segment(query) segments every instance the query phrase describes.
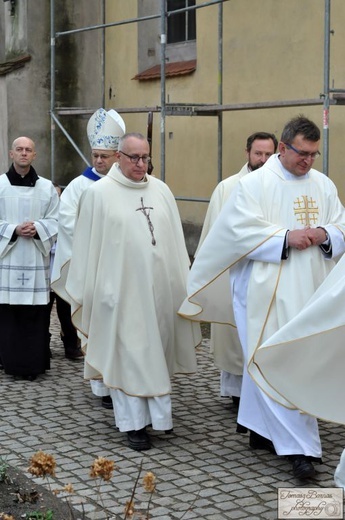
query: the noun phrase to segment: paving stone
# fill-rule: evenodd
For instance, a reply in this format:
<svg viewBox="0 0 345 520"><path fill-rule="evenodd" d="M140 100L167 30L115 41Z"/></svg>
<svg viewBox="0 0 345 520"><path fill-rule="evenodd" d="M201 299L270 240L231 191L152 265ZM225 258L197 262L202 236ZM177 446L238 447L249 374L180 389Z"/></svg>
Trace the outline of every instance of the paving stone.
<svg viewBox="0 0 345 520"><path fill-rule="evenodd" d="M52 368L48 373L29 384L0 372L1 393L0 455L13 465L25 472L30 458L40 448L55 456L57 469L52 488L60 489L69 482L74 486L73 504L84 520L106 520L103 502L111 513L107 513L109 519L123 516L125 505L130 496L142 462L142 471L135 497L137 505L144 511L149 497L143 490L141 479L148 470L157 476L157 488L152 497L150 517L155 520L221 520L233 519L272 520L277 519L277 494L280 487L330 487L334 487L334 472L345 445L345 429L341 426L320 421L319 426L324 449L323 464L316 466L317 475L313 481L304 484L296 481L291 474L291 464L283 457L276 457L266 452L250 450L248 434L236 434L236 411L231 399L219 397L219 371L214 367L209 352L209 340L205 339L197 351L199 371L195 376L175 376L172 381L172 391L174 431L170 436L160 432L152 432L153 449L142 453L128 449L126 434L118 432L114 424L113 411L102 408L100 399L92 395L89 383L83 380L83 364L66 360L59 336L60 329L54 308L52 319ZM115 461L116 468L113 479L101 486L101 498L97 492L96 481L89 476L91 464L100 455ZM49 487L44 479L32 479Z"/></svg>

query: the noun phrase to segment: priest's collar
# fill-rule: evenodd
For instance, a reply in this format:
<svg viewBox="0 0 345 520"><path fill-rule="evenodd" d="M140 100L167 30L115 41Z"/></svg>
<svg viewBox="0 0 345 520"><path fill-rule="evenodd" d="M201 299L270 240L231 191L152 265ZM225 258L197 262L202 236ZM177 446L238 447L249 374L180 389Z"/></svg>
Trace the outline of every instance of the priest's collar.
<svg viewBox="0 0 345 520"><path fill-rule="evenodd" d="M9 170L6 174L11 185L15 186L34 187L36 183L39 178L34 168L31 165L29 172L23 176L17 172L12 164Z"/></svg>
<svg viewBox="0 0 345 520"><path fill-rule="evenodd" d="M107 175L110 178L126 186L131 188L138 189L146 188L149 184L150 180L150 176L147 174L144 175L143 179L137 182L133 181L124 175L119 166L118 163L114 163Z"/></svg>
<svg viewBox="0 0 345 520"><path fill-rule="evenodd" d="M279 157L280 157L279 153L276 157L279 164L282 172L286 180L294 180L301 181L309 178L309 172L306 173L306 174L299 176L300 175L296 175L288 171L283 165Z"/></svg>

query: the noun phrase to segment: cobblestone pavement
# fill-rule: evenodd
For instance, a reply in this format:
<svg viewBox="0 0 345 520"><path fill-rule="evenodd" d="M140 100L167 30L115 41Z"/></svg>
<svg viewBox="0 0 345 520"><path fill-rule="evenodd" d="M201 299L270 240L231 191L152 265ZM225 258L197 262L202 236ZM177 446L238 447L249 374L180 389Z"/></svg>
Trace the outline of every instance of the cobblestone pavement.
<svg viewBox="0 0 345 520"><path fill-rule="evenodd" d="M71 482L77 495L73 497L74 507L89 520L97 520L115 517L122 518L125 504L129 499L142 461L142 475L150 470L157 476L157 486L150 508L150 518L158 520L185 519L223 520L228 519L277 519L277 488L282 487L334 487L334 472L345 444L345 427L333 424L319 423L324 452L322 465L318 465L316 478L302 485L292 477L288 461L263 451L254 451L249 448L247 435L236 433L236 411L230 399L219 397L219 372L213 365L208 352L208 339L198 350L198 373L192 376L175 377L173 381L173 407L174 431L169 436L163 432L152 432L152 449L146 452L136 452L128 449L126 435L117 431L114 425L113 411L102 408L100 399L93 396L88 383L83 380L83 363L65 360L54 311L52 329L52 369L32 383L1 374L0 408L1 412L0 441L0 456L5 456L10 464L25 471L29 459L39 448L54 455L57 463L56 479L52 487L61 487ZM103 505L94 482L89 475L91 464L100 455L115 461L117 468L111 481L101 486ZM135 499L137 508L143 512L147 507L148 497L139 483ZM37 483L47 484L38 478ZM113 513L107 514L105 508Z"/></svg>

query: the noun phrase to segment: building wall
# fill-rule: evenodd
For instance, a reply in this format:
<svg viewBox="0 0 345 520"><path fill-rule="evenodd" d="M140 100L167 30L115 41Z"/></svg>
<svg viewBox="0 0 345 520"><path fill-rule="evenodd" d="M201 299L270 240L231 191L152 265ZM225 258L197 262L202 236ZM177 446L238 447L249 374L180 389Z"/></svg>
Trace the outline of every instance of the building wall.
<svg viewBox="0 0 345 520"><path fill-rule="evenodd" d="M31 55L31 60L22 67L1 77L1 83L2 97L6 102L0 106L1 118L4 124L1 136L1 147L3 151L2 171L7 169L10 163L8 152L12 142L18 136L25 135L35 139L38 151L37 170L44 176L49 178L49 152L50 148L49 121L48 115L49 107L49 62L49 24L45 23L49 18L49 5L42 1L38 1L34 3L25 0L15 3L15 16L9 16L10 2L0 5L4 19L4 38L1 42L2 48L1 57L4 62L25 55ZM43 20L42 24L37 24L36 20Z"/></svg>
<svg viewBox="0 0 345 520"><path fill-rule="evenodd" d="M60 130L56 126L53 170L51 166L51 121L50 117L51 97L51 70L50 3L45 0L22 0L16 2L15 15L10 17L9 10L10 2L0 2L0 59L2 63L24 54L29 54L31 59L25 66L0 77L0 153L1 171L5 170L9 167L8 150L13 140L20 135L26 135L35 140L38 154L35 164L38 173L48 178L54 177L57 182L65 184L85 168L85 164ZM104 104L104 94L103 31L90 31L76 35L55 38L55 72L56 88L54 92L54 107L87 107L96 109ZM93 0L91 9L89 0L52 0L54 8L55 33L103 23L103 0ZM85 154L90 151L85 132L88 117L59 117L62 124Z"/></svg>
<svg viewBox="0 0 345 520"><path fill-rule="evenodd" d="M223 104L236 104L292 100L319 99L324 89L324 24L325 4L324 0L292 0L285 2L278 0L234 0L223 3ZM217 117L170 116L166 118L166 163L165 180L177 197L209 198L217 182ZM132 78L139 72L145 46L142 40L138 42L138 23L119 26L106 31L106 72L105 89L111 88L113 95L105 100L109 108L159 106L161 102L161 85L159 80L137 81ZM168 103L212 104L218 102L219 77L218 72L218 5L197 9L197 70L191 75L166 79L166 99ZM323 105L316 106L261 109L223 112L223 148L222 177L236 173L246 161L244 149L247 136L258 130L274 132L279 139L285 121L302 112L323 128ZM345 71L342 61L345 34L342 29L345 19L345 3L341 0L332 0L331 5L331 26L330 79L332 87L345 88ZM342 150L345 131L345 106L330 106L330 152L329 175L338 187L341 197L345 202L345 188L342 171ZM178 202L182 218L188 229L200 229L207 206L204 202ZM108 22L134 18L138 15L137 2L127 2L125 6L120 0L106 2L106 16ZM154 174L160 176L160 114L154 114L154 137L153 152ZM146 131L146 114L123 114L129 130ZM150 25L151 41L154 22L140 22L142 31L146 24ZM323 162L321 157L315 163L316 168L322 170ZM156 32L160 34L160 18L156 23ZM151 13L154 2L150 2Z"/></svg>
<svg viewBox="0 0 345 520"><path fill-rule="evenodd" d="M324 0L233 0L223 2L223 51L222 104L234 104L318 98L324 89ZM84 116L58 115L62 125L86 157L90 152L86 134L86 126L90 113L101 106L119 109L126 122L128 131L147 131L147 113L134 111L138 107L160 107L162 91L160 80L140 81L132 79L144 68L160 61L160 21L160 16L155 20L123 24L105 29L93 29L66 36L57 36L55 42L55 73L54 108L85 108ZM21 68L0 77L0 167L3 172L8 166L8 149L15 136L27 134L37 142L38 154L36 166L39 173L64 185L84 169L85 163L57 126L54 133L53 171L51 167L51 136L50 103L51 71L50 2L22 0L16 3L15 17L9 15L10 2L0 2L0 63L25 53L31 55L31 61ZM218 119L214 116L167 116L166 121L165 161L165 180L177 197L208 199L217 183L218 148L217 143ZM219 6L215 4L197 10L196 71L189 75L166 79L166 99L167 103L200 104L214 104L219 102L218 40ZM258 130L272 131L279 137L284 124L290 117L302 112L313 119L322 128L324 107L320 106L228 111L223 112L223 139L222 178L237 172L245 161L244 147L248 134ZM54 7L55 33L84 27L90 29L103 22L122 22L144 14L160 13L161 0L142 0L127 2L119 0L52 0ZM345 3L341 0L331 0L331 17L330 82L332 87L345 88L345 69L343 65ZM343 177L344 106L330 106L329 175L338 187L341 198L345 202L345 187ZM178 201L179 208L193 251L207 207L205 202ZM154 112L153 153L154 174L161 177L161 122L159 112ZM315 162L315 168L322 169L322 158ZM132 109L128 114L120 110Z"/></svg>

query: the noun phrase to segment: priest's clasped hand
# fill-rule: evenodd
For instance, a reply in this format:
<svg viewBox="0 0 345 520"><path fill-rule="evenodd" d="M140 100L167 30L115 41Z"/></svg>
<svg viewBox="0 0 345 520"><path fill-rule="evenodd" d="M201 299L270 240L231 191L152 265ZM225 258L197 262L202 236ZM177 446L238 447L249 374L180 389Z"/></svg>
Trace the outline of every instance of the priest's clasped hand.
<svg viewBox="0 0 345 520"><path fill-rule="evenodd" d="M307 227L303 229L289 231L288 238L288 245L295 248L299 250L303 250L311 246L319 246L327 240L327 236L326 231L320 227L314 228Z"/></svg>
<svg viewBox="0 0 345 520"><path fill-rule="evenodd" d="M36 231L37 232L35 227L34 222L27 221L22 224L17 226L15 230L17 235L26 238L32 238L36 235Z"/></svg>
<svg viewBox="0 0 345 520"><path fill-rule="evenodd" d="M307 228L307 231L308 235L312 242L312 245L314 245L318 246L324 243L328 240L328 235L326 231L323 227L318 227L316 228Z"/></svg>

